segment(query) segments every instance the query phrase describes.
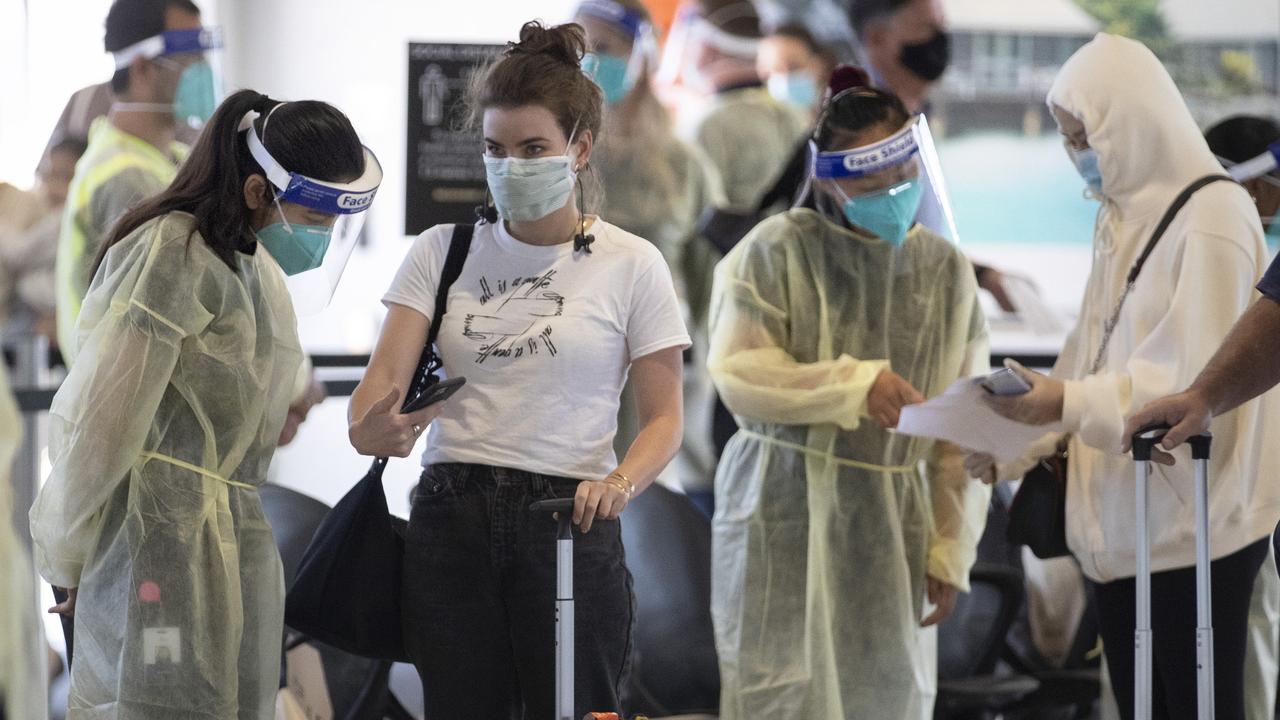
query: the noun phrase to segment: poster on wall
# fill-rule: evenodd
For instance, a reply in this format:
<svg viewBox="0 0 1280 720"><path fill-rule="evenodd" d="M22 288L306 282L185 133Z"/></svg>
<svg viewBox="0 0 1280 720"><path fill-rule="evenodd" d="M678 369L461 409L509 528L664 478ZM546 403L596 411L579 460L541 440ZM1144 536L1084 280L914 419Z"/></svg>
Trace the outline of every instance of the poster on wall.
<svg viewBox="0 0 1280 720"><path fill-rule="evenodd" d="M405 235L416 235L436 224L475 221L475 207L483 204L485 195L485 170L481 158L483 151L480 133L466 129L465 95L471 74L499 52L503 46L497 44L409 43L408 99L405 222Z"/></svg>

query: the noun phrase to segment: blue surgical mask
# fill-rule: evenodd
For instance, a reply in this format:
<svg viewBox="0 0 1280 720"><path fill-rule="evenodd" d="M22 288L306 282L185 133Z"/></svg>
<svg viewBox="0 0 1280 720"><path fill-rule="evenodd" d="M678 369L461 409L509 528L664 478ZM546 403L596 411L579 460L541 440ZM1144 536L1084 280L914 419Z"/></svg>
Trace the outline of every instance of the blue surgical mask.
<svg viewBox="0 0 1280 720"><path fill-rule="evenodd" d="M267 225L255 232L258 240L280 266L286 275L293 276L320 267L331 241L333 233L333 227L314 225L306 225L284 221L281 213L282 221Z"/></svg>
<svg viewBox="0 0 1280 720"><path fill-rule="evenodd" d="M622 101L634 87L635 79L628 71L629 59L612 55L599 53L585 53L581 63L582 70L602 89L606 104L614 105Z"/></svg>
<svg viewBox="0 0 1280 720"><path fill-rule="evenodd" d="M1102 185L1102 177L1099 167L1099 160L1096 150L1090 147L1080 150L1068 146L1069 156L1090 190L1099 195L1103 194Z"/></svg>
<svg viewBox="0 0 1280 720"><path fill-rule="evenodd" d="M845 198L842 209L848 221L895 246L900 246L905 240L908 232L913 225L922 199L923 187L919 179L912 179L883 190L850 198Z"/></svg>
<svg viewBox="0 0 1280 720"><path fill-rule="evenodd" d="M538 220L565 206L573 190L576 178L571 157L567 155L524 159L512 157L498 158L485 155L486 179L499 214L508 221L525 222Z"/></svg>
<svg viewBox="0 0 1280 720"><path fill-rule="evenodd" d="M780 101L807 111L812 109L817 104L818 96L818 86L811 74L803 72L791 72L771 75L767 80L767 89L774 98Z"/></svg>

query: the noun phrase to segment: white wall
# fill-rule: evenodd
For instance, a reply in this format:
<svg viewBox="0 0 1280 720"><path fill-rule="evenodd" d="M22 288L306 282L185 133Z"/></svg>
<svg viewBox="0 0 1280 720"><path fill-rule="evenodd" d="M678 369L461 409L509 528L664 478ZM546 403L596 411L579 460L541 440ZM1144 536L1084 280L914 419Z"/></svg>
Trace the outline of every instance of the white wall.
<svg viewBox="0 0 1280 720"><path fill-rule="evenodd" d="M536 17L555 24L570 18L576 0L425 0L223 0L220 9L226 34L226 70L231 87L249 87L280 99L321 99L332 103L347 113L366 144L376 152L384 168L386 178L369 216L371 247L356 250L329 309L322 315L300 321L304 346L314 352L365 352L371 347L383 314L379 300L410 244L403 231L407 89L407 43L413 41L499 43L514 39L522 23ZM315 410L293 444L278 452L272 479L333 504L360 478L370 462L356 455L346 440L346 398L334 398ZM407 492L417 476L416 460L393 461L387 472L386 491L393 513L407 514Z"/></svg>

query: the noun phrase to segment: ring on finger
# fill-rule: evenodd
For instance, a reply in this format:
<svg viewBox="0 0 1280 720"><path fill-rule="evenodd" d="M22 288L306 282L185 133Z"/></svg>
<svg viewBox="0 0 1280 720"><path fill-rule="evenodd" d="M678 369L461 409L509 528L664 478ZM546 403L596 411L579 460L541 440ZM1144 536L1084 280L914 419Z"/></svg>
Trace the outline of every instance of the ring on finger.
<svg viewBox="0 0 1280 720"><path fill-rule="evenodd" d="M415 423L412 427L413 432L415 436L421 433L421 426L416 424Z"/></svg>

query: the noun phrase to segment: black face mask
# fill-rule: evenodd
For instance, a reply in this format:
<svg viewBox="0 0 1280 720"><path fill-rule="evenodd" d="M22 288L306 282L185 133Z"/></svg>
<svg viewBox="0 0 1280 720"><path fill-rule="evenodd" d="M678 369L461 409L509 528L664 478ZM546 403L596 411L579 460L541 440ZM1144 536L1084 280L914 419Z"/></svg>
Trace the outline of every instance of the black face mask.
<svg viewBox="0 0 1280 720"><path fill-rule="evenodd" d="M949 37L946 33L938 30L933 37L926 41L911 45L905 45L901 48L899 59L903 66L924 81L931 82L941 77L948 65L950 56Z"/></svg>

